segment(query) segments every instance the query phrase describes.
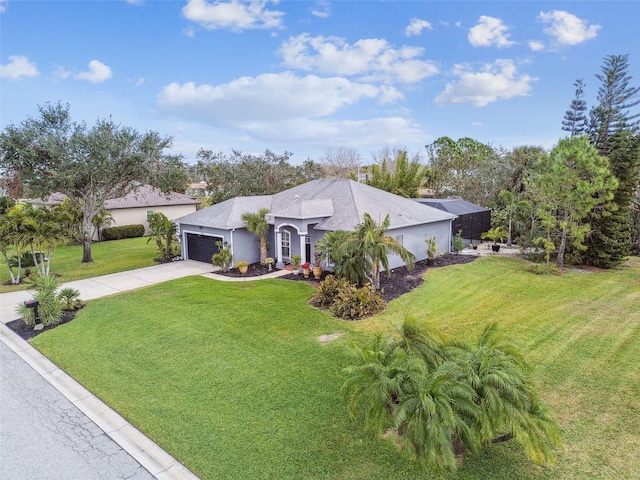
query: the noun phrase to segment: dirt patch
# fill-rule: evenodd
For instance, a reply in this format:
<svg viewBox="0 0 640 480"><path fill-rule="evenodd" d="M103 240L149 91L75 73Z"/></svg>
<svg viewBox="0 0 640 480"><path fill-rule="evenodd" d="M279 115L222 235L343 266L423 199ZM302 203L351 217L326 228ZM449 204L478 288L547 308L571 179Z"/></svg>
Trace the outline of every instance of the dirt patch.
<svg viewBox="0 0 640 480"><path fill-rule="evenodd" d="M342 334L340 333L334 333L332 334L321 335L318 337L318 341L323 344L326 344L332 341L336 340L342 336Z"/></svg>

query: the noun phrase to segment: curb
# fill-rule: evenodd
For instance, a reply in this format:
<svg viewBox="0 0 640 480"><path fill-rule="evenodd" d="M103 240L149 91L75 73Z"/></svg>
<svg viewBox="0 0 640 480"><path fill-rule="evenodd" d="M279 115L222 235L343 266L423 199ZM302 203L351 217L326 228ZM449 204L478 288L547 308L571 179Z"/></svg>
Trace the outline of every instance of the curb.
<svg viewBox="0 0 640 480"><path fill-rule="evenodd" d="M158 480L198 480L199 478L168 453L126 420L33 347L3 324L0 324L0 340L4 343L49 383L60 392L122 448L137 461Z"/></svg>

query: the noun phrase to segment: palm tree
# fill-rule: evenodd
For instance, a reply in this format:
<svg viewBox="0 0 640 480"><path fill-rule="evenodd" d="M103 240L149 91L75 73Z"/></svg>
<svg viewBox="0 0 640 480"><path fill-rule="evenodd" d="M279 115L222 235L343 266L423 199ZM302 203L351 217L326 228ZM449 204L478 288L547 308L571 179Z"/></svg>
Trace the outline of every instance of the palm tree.
<svg viewBox="0 0 640 480"><path fill-rule="evenodd" d="M151 231L151 235L147 242L148 244L151 240L155 240L158 248L158 255L157 259L161 261L170 261L176 254L175 241L177 228L176 224L170 220L161 212L156 212L149 215L148 221Z"/></svg>
<svg viewBox="0 0 640 480"><path fill-rule="evenodd" d="M531 380L527 374L528 367L517 347L513 342L498 335L496 324L490 324L485 328L476 347L452 342L446 347L451 358L460 366L465 382L473 388L481 413L470 426L478 437L483 446L512 439L523 445L528 456L538 463L546 463L553 460L553 446L562 447L558 427L546 408L540 403Z"/></svg>
<svg viewBox="0 0 640 480"><path fill-rule="evenodd" d="M377 436L383 433L386 429L394 424L395 409L402 390L401 385L406 380L407 362L406 351L398 346L393 338L376 335L370 345L363 347L354 347L358 364L349 366L344 369L347 379L343 385L341 390L353 419L361 409L364 413L364 425L367 432Z"/></svg>
<svg viewBox="0 0 640 480"><path fill-rule="evenodd" d="M350 283L357 285L363 285L367 282L369 273L371 269L369 260L359 251L355 249L341 248L344 243L352 237L353 233L342 230L328 231L316 244L314 249L316 253L319 253L334 264L334 275L339 278L344 278Z"/></svg>
<svg viewBox="0 0 640 480"><path fill-rule="evenodd" d="M12 284L20 284L22 276L22 257L24 249L27 247L27 241L25 235L25 228L24 223L25 215L22 204L16 204L6 214L0 215L0 251L4 257L6 263L10 274ZM11 245L15 253L15 256L10 256L9 252ZM18 268L14 273L14 267Z"/></svg>
<svg viewBox="0 0 640 480"><path fill-rule="evenodd" d="M411 447L423 468L434 467L441 471L454 471L457 467L454 444L458 440L471 450L476 450L477 443L468 424L478 416L478 408L474 401L474 392L470 385L461 380L458 366L453 362L444 362L437 369L430 371L423 362L422 369L417 369L404 384L397 412L396 421L403 438Z"/></svg>
<svg viewBox="0 0 640 480"><path fill-rule="evenodd" d="M59 223L55 217L55 214L45 207L41 207L28 212L24 219L23 224L25 228L25 241L30 246L33 257L36 270L40 275L49 275L51 254L56 246L67 239L64 226Z"/></svg>
<svg viewBox="0 0 640 480"><path fill-rule="evenodd" d="M256 213L246 212L242 214L242 219L246 226L247 230L253 233L259 237L260 249L260 261L264 262L267 257L267 234L269 229L269 225L266 219L266 214L269 213L269 209L263 208Z"/></svg>
<svg viewBox="0 0 640 480"><path fill-rule="evenodd" d="M374 289L377 290L380 288L380 265L390 275L388 256L391 253L399 255L405 263L408 269L413 269L415 259L414 255L401 245L394 238L385 235L390 223L390 215L386 216L383 222L379 224L375 222L369 214L365 212L364 217L364 222L360 224L352 236L340 246L336 254L341 257L347 254L345 252L360 252L370 263L371 267L370 276L370 280Z"/></svg>
<svg viewBox="0 0 640 480"><path fill-rule="evenodd" d="M499 194L499 198L505 206L508 220L508 233L507 246L512 246L512 234L513 218L516 213L521 210L529 210L532 206L530 202L526 200L517 200L513 193L508 190L502 190Z"/></svg>

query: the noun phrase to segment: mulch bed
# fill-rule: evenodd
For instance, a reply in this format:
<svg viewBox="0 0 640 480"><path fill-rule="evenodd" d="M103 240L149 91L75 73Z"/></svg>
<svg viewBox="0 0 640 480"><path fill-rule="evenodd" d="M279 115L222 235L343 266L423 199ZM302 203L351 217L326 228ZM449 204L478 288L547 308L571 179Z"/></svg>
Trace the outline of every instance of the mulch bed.
<svg viewBox="0 0 640 480"><path fill-rule="evenodd" d="M33 338L41 333L52 329L58 326L72 321L75 317L77 310L73 310L71 311L63 311L61 321L55 325L46 326L40 330L34 330L34 328L25 324L21 318L5 323L7 327L19 335L22 339L27 340Z"/></svg>
<svg viewBox="0 0 640 480"><path fill-rule="evenodd" d="M433 266L429 267L426 260L416 262L414 269L410 271L405 267L396 268L391 270L392 273L390 277L383 271L380 278L381 288L384 300L388 302L400 296L413 290L419 286L424 282L424 274L428 269L448 266L452 265L469 263L479 257L470 255L445 254L436 258ZM320 280L315 280L312 275L307 279L301 274L290 274L279 278L297 281L306 281L316 285ZM327 274L331 274L331 272L323 272L322 280Z"/></svg>
<svg viewBox="0 0 640 480"><path fill-rule="evenodd" d="M445 254L436 258L433 266L429 267L426 260L417 262L414 269L410 271L405 267L393 269L390 277L383 272L381 276L381 290L385 301L390 301L417 288L424 282L424 274L428 269L469 263L476 259L476 256L466 255ZM62 324L70 322L75 316L76 311L64 311L61 322L56 325L45 327L41 330L35 330L24 323L22 319L11 321L5 324L23 339L28 340L43 332ZM219 275L233 277L255 277L269 273L268 267L259 263L249 265L248 273L242 274L236 269L232 269L226 272L220 271L214 272ZM301 274L289 274L278 278L294 281L305 281L315 285L332 272L324 272L320 280L314 280L312 273L308 279Z"/></svg>

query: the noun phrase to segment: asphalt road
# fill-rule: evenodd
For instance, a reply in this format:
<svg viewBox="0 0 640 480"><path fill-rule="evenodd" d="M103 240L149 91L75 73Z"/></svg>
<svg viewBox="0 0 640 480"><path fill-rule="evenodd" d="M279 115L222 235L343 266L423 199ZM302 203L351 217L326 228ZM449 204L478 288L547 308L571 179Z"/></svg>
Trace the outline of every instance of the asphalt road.
<svg viewBox="0 0 640 480"><path fill-rule="evenodd" d="M88 418L74 405L29 366L4 343L0 341L0 479L39 480L89 480L145 480L155 478Z"/></svg>

